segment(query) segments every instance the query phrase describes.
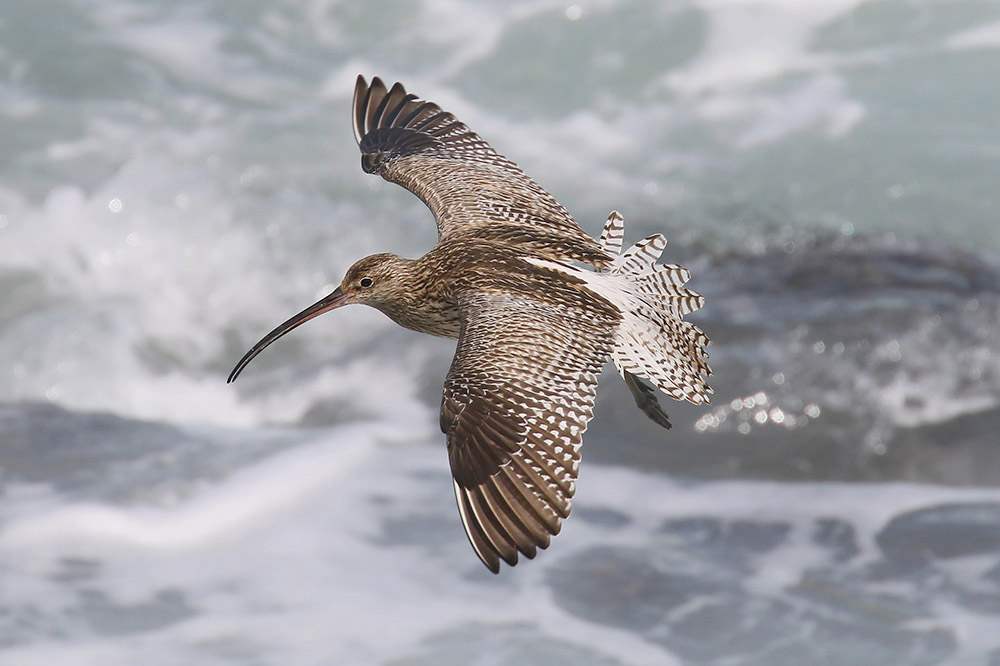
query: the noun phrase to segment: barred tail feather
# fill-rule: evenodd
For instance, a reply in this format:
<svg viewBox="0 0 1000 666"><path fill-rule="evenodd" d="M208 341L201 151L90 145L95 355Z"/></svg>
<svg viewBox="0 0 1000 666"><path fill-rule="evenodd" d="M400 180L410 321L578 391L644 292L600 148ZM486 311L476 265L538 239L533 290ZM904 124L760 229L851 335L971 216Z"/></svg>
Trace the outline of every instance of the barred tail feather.
<svg viewBox="0 0 1000 666"><path fill-rule="evenodd" d="M653 304L657 304L679 316L683 316L701 308L704 303L704 297L683 287L689 277L688 271L678 266L656 266L656 272L640 276L632 281L637 292L648 298Z"/></svg>
<svg viewBox="0 0 1000 666"><path fill-rule="evenodd" d="M619 257L623 246L624 234L623 217L617 211L613 211L609 217L606 223L600 238L600 245L605 252L614 257Z"/></svg>
<svg viewBox="0 0 1000 666"><path fill-rule="evenodd" d="M608 272L628 280L621 291L625 298L622 304L623 320L616 334L616 345L612 358L619 372L628 380L628 373L647 379L672 398L699 404L708 401L712 391L705 378L711 374L705 349L709 339L697 326L680 318L700 308L704 297L684 287L691 274L679 265L656 265L667 241L658 233L641 241L618 255ZM622 247L623 218L615 211L608 219L600 241L604 249L612 253ZM618 239L614 244L604 239Z"/></svg>
<svg viewBox="0 0 1000 666"><path fill-rule="evenodd" d="M710 340L697 326L681 318L703 306L704 297L684 287L691 274L682 266L656 264L667 243L661 234L654 234L622 252L624 232L622 215L612 211L599 240L602 250L615 258L608 268L596 272L540 258L530 258L531 263L581 278L591 290L617 306L623 317L615 333L612 359L640 407L649 417L664 427L669 427L667 416L659 406L653 393L641 384L640 379L646 379L672 398L697 404L706 403L713 392L706 380L711 373L705 348Z"/></svg>

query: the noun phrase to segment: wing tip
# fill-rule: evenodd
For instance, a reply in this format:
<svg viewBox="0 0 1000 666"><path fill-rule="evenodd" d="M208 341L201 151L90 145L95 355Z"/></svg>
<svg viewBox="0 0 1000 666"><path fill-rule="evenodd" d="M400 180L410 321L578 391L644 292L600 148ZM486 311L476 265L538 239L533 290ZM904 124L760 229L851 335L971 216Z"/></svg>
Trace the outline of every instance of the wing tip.
<svg viewBox="0 0 1000 666"><path fill-rule="evenodd" d="M377 103L383 100L387 94L387 89L385 84L379 76L373 76L369 84L364 75L359 73L356 81L352 104L353 110L353 129L355 138L359 146L364 136L372 129L371 125L373 112L377 107ZM393 87L393 91L402 85L397 82Z"/></svg>
<svg viewBox="0 0 1000 666"><path fill-rule="evenodd" d="M363 115L361 112L366 103L361 101L366 98L369 90L369 86L363 75L359 73L356 82L352 103L352 107L354 111L352 122L353 131L356 141L359 145L363 137L364 130L363 125Z"/></svg>
<svg viewBox="0 0 1000 666"><path fill-rule="evenodd" d="M520 554L530 560L535 558L539 550L545 550L550 544L550 539L561 531L561 519L554 529L548 527L545 534L531 534L526 530L515 527L517 534L511 530L512 522L522 521L519 517L501 516L486 496L483 485L470 490L453 480L456 499L464 530L469 542L477 556L486 568L494 574L500 574L502 561L511 567L517 566ZM506 509L514 510L509 504Z"/></svg>
<svg viewBox="0 0 1000 666"><path fill-rule="evenodd" d="M448 137L462 136L461 145L477 143L476 150L482 150L485 143L473 134L451 114L442 110L438 104L408 93L402 83L397 81L389 88L379 76L373 76L369 84L360 73L356 81L353 103L353 130L355 139L364 154L395 152L400 155L425 149L429 146L437 146ZM370 173L379 170L373 167L364 169Z"/></svg>

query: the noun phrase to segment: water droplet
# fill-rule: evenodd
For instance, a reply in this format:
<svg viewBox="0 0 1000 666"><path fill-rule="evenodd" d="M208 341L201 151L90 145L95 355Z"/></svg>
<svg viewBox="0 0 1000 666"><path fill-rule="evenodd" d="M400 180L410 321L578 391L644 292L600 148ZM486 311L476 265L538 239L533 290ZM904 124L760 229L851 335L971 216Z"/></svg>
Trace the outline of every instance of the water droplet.
<svg viewBox="0 0 1000 666"><path fill-rule="evenodd" d="M245 187L249 187L255 184L264 178L265 172L264 167L260 164L252 164L240 175L239 180L241 186Z"/></svg>
<svg viewBox="0 0 1000 666"><path fill-rule="evenodd" d="M905 188L901 183L897 183L887 188L886 193L887 197L894 200L898 199L904 196L905 192Z"/></svg>
<svg viewBox="0 0 1000 666"><path fill-rule="evenodd" d="M119 213L122 209L122 202L118 197L111 199L108 205L110 211L114 213Z"/></svg>
<svg viewBox="0 0 1000 666"><path fill-rule="evenodd" d="M582 16L583 12L582 8L578 5L571 5L565 9L565 14L566 18L571 21L575 21L579 20Z"/></svg>

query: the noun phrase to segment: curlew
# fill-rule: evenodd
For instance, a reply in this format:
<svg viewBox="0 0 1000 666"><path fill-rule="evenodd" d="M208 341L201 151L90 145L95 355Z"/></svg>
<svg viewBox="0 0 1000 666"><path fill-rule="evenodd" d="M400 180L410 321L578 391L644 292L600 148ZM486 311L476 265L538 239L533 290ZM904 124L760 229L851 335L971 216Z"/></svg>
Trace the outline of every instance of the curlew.
<svg viewBox="0 0 1000 666"><path fill-rule="evenodd" d="M661 426L671 427L650 383L672 398L701 404L709 399L706 336L683 316L703 306L703 297L685 288L690 273L680 266L656 264L667 240L656 233L623 252L623 217L611 212L599 240L591 238L550 194L456 118L433 103L407 93L399 82L388 89L377 76L370 85L359 75L353 99L353 125L364 171L405 187L425 203L436 219L439 241L426 255L414 261L391 254L373 254L351 265L338 289L269 332L240 360L229 377L231 383L254 357L278 338L320 314L353 303L372 305L404 328L457 340L456 354L445 379L440 413L460 516L472 548L490 571L499 573L501 560L513 567L521 554L532 559L560 530L574 494L583 435L592 414L599 372L610 357L642 411Z"/></svg>

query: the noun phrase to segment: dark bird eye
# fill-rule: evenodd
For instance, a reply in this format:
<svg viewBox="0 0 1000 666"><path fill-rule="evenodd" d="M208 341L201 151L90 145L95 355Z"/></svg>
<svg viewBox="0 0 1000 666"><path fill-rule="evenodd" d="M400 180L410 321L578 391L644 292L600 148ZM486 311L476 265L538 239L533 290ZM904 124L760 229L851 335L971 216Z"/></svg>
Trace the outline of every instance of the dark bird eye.
<svg viewBox="0 0 1000 666"><path fill-rule="evenodd" d="M363 277L359 282L360 286L364 288L370 288L373 284L373 280L368 277Z"/></svg>

